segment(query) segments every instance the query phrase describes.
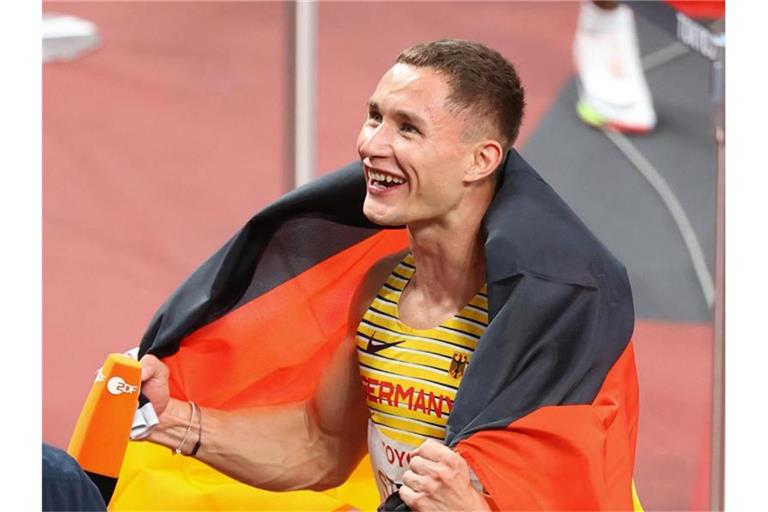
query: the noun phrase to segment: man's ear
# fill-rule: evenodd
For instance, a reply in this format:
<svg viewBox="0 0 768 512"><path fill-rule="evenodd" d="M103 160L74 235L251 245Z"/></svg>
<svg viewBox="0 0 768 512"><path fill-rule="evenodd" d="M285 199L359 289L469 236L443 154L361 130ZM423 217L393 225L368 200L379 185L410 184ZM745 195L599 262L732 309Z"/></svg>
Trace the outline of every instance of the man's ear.
<svg viewBox="0 0 768 512"><path fill-rule="evenodd" d="M464 178L464 183L470 183L477 182L486 178L492 174L498 168L502 161L504 156L504 150L499 142L491 139L478 143L474 148L472 164L465 173Z"/></svg>

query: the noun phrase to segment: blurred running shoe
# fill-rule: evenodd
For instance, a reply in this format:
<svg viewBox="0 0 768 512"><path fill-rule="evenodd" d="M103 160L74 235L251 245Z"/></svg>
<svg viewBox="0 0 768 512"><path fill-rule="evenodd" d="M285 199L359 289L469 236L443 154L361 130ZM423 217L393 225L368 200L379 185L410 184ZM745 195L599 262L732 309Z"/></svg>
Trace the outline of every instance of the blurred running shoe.
<svg viewBox="0 0 768 512"><path fill-rule="evenodd" d="M589 2L582 2L573 48L575 65L579 78L577 112L582 120L591 126L611 128L624 133L647 133L655 127L657 119L649 89L641 65L634 16L632 10L624 4L610 10L601 9Z"/></svg>
<svg viewBox="0 0 768 512"><path fill-rule="evenodd" d="M43 63L72 60L98 47L100 39L98 30L95 24L87 20L70 15L47 12L42 14L42 53Z"/></svg>

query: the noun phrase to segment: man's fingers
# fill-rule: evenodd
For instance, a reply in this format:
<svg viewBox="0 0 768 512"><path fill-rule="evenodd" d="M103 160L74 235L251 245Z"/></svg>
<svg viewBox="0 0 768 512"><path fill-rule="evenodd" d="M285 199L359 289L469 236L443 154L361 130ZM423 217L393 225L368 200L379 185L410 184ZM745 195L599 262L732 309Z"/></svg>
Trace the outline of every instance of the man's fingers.
<svg viewBox="0 0 768 512"><path fill-rule="evenodd" d="M152 374L153 373L151 368L146 364L142 361L141 368L141 381L144 382L150 378Z"/></svg>
<svg viewBox="0 0 768 512"><path fill-rule="evenodd" d="M168 382L170 373L167 366L160 360L156 357L151 355L145 355L140 361L142 382L141 391L151 402L157 414L161 415L167 406L170 398Z"/></svg>
<svg viewBox="0 0 768 512"><path fill-rule="evenodd" d="M441 466L437 463L418 455L416 456L412 456L410 460L410 468L415 474L420 475L435 477L439 476L439 469Z"/></svg>
<svg viewBox="0 0 768 512"><path fill-rule="evenodd" d="M423 491L420 485L420 478L413 470L408 470L404 472L402 479L404 485L408 486L411 489L417 492Z"/></svg>
<svg viewBox="0 0 768 512"><path fill-rule="evenodd" d="M156 356L148 354L140 359L141 369L141 380L144 382L154 377L161 377L165 371L167 373L167 368L165 364L160 361Z"/></svg>
<svg viewBox="0 0 768 512"><path fill-rule="evenodd" d="M433 439L428 439L415 450L411 452L411 459L415 456L419 456L430 461L439 462L443 461L448 457L453 454L452 450L443 444Z"/></svg>
<svg viewBox="0 0 768 512"><path fill-rule="evenodd" d="M141 366L141 378L142 382L148 380L154 373L154 363L153 359L156 359L155 356L150 355L146 355L141 358L140 362Z"/></svg>
<svg viewBox="0 0 768 512"><path fill-rule="evenodd" d="M405 484L403 484L398 491L401 498L406 504L409 508L413 510L417 510L416 504L417 500L420 496L420 494Z"/></svg>

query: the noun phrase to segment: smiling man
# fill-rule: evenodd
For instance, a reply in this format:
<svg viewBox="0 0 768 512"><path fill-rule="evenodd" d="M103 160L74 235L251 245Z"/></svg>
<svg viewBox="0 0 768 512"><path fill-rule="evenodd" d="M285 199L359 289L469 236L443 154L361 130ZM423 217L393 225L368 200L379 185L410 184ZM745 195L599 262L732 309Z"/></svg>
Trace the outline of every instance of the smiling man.
<svg viewBox="0 0 768 512"><path fill-rule="evenodd" d="M488 322L485 265L480 225L495 192L495 175L507 148L516 136L523 111L523 90L514 69L499 54L477 44L447 41L414 47L400 54L395 65L382 78L368 103L368 116L356 144L366 173L368 189L363 208L366 217L378 225L408 227L409 253L385 264L386 281L363 316L358 332L366 336L377 332L384 340L406 339L398 348L384 351L377 357L360 352L360 371L364 380L370 414L368 446L383 495L397 491L407 504L427 511L440 508L475 510L486 508L485 502L471 486L467 462L437 440L444 441L445 427L461 378L452 359L470 358ZM409 454L405 464L401 454ZM444 472L449 478L436 478Z"/></svg>
<svg viewBox="0 0 768 512"><path fill-rule="evenodd" d="M374 263L357 288L348 316L350 330L332 358L311 398L297 403L227 410L189 404L169 396L168 367L152 354L142 357L143 391L159 413L160 423L148 439L196 458L249 485L272 490L325 489L342 483L368 448L384 507L415 510L560 509L632 508L631 482L637 419L637 388L632 348L633 306L626 272L534 170L512 149L523 115L524 93L514 68L501 54L478 43L443 39L404 50L380 81L368 102L368 113L357 141L365 182L361 207L368 220L381 227L407 227L408 249ZM318 186L309 193L331 202L343 187Z"/></svg>

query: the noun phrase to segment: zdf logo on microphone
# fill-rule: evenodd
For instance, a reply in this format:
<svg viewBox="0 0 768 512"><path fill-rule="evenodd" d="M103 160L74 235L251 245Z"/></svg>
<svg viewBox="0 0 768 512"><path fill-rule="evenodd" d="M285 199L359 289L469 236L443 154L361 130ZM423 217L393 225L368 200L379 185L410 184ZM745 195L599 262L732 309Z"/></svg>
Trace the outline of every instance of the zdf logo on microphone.
<svg viewBox="0 0 768 512"><path fill-rule="evenodd" d="M109 379L107 383L107 389L111 394L115 395L119 395L125 393L134 393L138 390L137 386L126 383L121 377L116 376Z"/></svg>

